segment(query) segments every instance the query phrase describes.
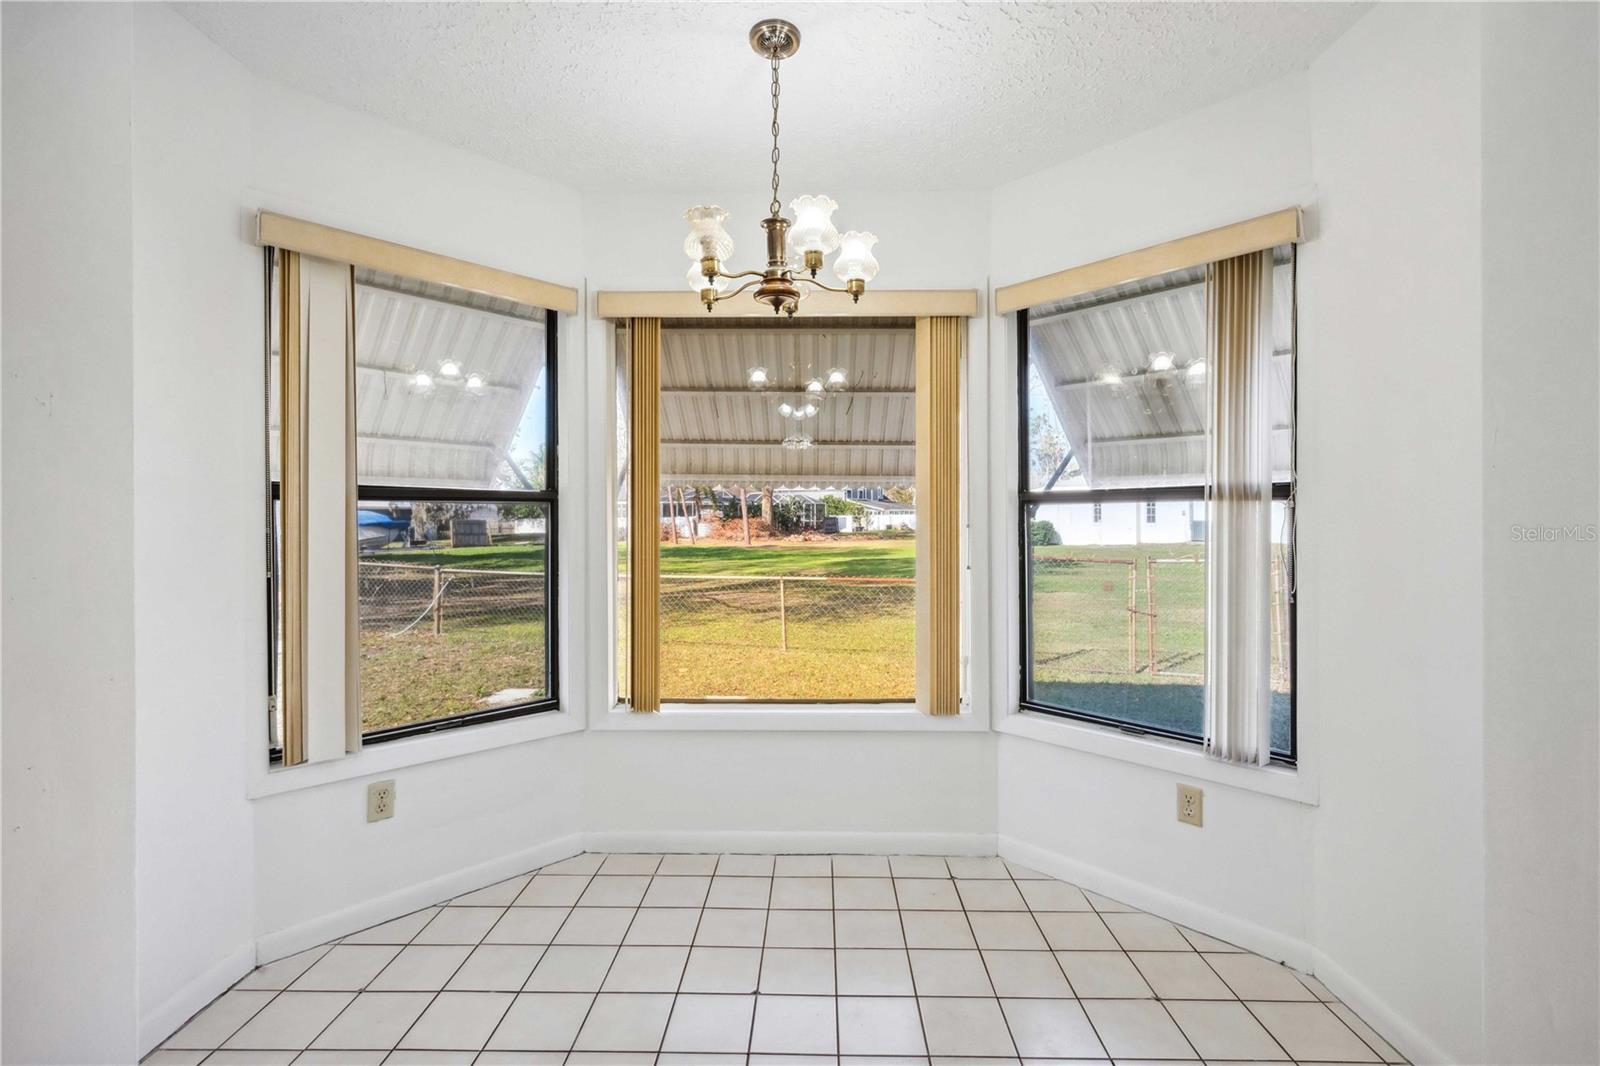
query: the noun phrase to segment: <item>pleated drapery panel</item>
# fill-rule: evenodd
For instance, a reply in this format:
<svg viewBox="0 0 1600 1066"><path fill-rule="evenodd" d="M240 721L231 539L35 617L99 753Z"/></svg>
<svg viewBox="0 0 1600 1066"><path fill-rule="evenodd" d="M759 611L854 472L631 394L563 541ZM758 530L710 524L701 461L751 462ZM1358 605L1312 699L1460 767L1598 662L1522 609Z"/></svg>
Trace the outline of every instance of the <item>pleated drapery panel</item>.
<svg viewBox="0 0 1600 1066"><path fill-rule="evenodd" d="M1208 443L1209 503L1207 559L1208 628L1206 637L1205 746L1211 756L1229 762L1264 764L1270 760L1270 611L1272 463L1270 425L1272 334L1272 252L1268 250L1221 260L1208 267L1206 286L1210 427Z"/></svg>

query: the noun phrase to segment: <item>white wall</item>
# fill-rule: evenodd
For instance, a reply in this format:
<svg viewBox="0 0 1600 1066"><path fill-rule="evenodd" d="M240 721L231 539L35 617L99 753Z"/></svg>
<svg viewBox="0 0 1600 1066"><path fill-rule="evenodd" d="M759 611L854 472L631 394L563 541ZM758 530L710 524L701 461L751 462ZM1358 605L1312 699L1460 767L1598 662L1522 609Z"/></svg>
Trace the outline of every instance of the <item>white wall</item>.
<svg viewBox="0 0 1600 1066"><path fill-rule="evenodd" d="M1600 745L1596 665L1597 507L1597 296L1600 292L1596 131L1600 126L1595 5L1486 8L1483 35L1483 214L1484 222L1483 393L1484 545L1485 1056L1488 1061L1600 1062L1596 1004L1600 999L1600 908L1596 846L1600 841L1596 759ZM1576 526L1580 533L1553 540L1521 539L1518 529Z"/></svg>
<svg viewBox="0 0 1600 1066"><path fill-rule="evenodd" d="M135 1057L136 920L134 882L134 544L129 532L135 469L132 249L129 8L5 5L3 19L4 517L4 661L3 997L7 1023L0 1058L15 1063L128 1062Z"/></svg>
<svg viewBox="0 0 1600 1066"><path fill-rule="evenodd" d="M145 8L132 19L132 112L134 405L132 539L134 588L140 1016L143 1045L161 1039L254 960L252 810L241 786L245 758L260 755L241 727L240 709L259 706L265 674L262 564L261 447L261 370L260 257L240 241L240 193L248 174L247 82L238 66L182 21L163 10ZM218 625L218 604L230 605L230 623Z"/></svg>
<svg viewBox="0 0 1600 1066"><path fill-rule="evenodd" d="M5 10L5 631L5 889L6 1061L129 1062L253 965L257 940L285 942L322 924L408 904L460 877L488 876L547 845L573 849L582 795L577 738L500 749L387 772L399 782L399 814L379 827L364 823L364 778L248 800L245 792L265 761L261 251L252 242L255 209L267 207L563 283L581 278L581 204L571 191L254 78L166 7L43 6ZM570 445L561 455L574 513L582 514L582 450ZM88 507L110 517L61 537L58 519ZM583 375L566 375L563 403L581 403ZM567 566L583 567L583 538L568 536ZM569 695L581 705L586 677L569 669Z"/></svg>
<svg viewBox="0 0 1600 1066"><path fill-rule="evenodd" d="M277 957L582 850L577 834L584 794L582 736L572 734L418 765L384 775L398 781L395 818L370 824L365 821L365 789L371 777L361 777L259 800L254 859L258 872L257 931L263 940L263 958Z"/></svg>
<svg viewBox="0 0 1600 1066"><path fill-rule="evenodd" d="M916 733L657 732L644 735L593 732L585 738L589 750L584 823L588 833L601 835L600 844L621 850L676 847L686 850L889 850L935 852L992 844L995 821L995 767L992 736L982 733L933 736Z"/></svg>
<svg viewBox="0 0 1600 1066"><path fill-rule="evenodd" d="M1174 774L1008 735L999 738L999 834L1006 839L1068 857L1077 865L1141 884L1152 893L1178 897L1256 930L1261 947L1304 940L1310 927L1309 809L1298 802L1208 783L1206 828L1198 832L1174 821ZM1009 283L1312 200L1305 77L1292 76L998 188L993 196L991 256L997 284ZM995 423L1012 419L1015 342L1005 320L994 319L990 339L997 375ZM1015 706L1014 671L1000 667L1016 661L1014 626L997 624L992 629L996 705ZM1007 450L989 483L991 510L1006 522L1016 521L1015 459ZM1016 600L1016 561L1007 537L988 562L997 595ZM1310 639L1302 632L1302 657Z"/></svg>
<svg viewBox="0 0 1600 1066"><path fill-rule="evenodd" d="M1310 208L1300 262L1300 679L1302 768L1317 782L1315 806L1211 787L1203 833L1179 832L1171 813L1172 774L1004 735L999 748L1001 843L1040 849L1188 914L1211 907L1217 920L1301 941L1301 954L1396 1042L1424 1061L1593 1061L1596 1055L1596 569L1593 542L1518 540L1514 527L1596 524L1595 11L1527 5L1480 8L1396 5L1373 11L1299 76L1242 96L1004 187L995 194L993 261L999 281L1016 280L1298 202ZM996 322L990 347L1000 353L1012 342ZM1010 484L996 485L996 509L1006 506Z"/></svg>
<svg viewBox="0 0 1600 1066"><path fill-rule="evenodd" d="M1373 11L1322 56L1311 68L1313 162L1318 188L1311 235L1301 256L1301 692L1322 764L1322 801L1316 819L1314 936L1318 947L1370 995L1408 1021L1451 1061L1475 1061L1482 1048L1483 917L1482 648L1483 625L1483 402L1480 83L1481 28L1476 8L1400 6Z"/></svg>

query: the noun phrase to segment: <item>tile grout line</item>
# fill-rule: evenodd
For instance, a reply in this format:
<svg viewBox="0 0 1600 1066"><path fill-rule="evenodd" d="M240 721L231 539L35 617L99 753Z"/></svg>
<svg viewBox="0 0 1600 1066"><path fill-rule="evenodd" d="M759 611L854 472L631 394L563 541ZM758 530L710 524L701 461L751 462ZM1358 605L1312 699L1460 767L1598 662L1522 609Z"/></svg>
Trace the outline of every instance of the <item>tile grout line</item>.
<svg viewBox="0 0 1600 1066"><path fill-rule="evenodd" d="M550 934L551 942L547 944L543 945L544 950L540 952L539 958L535 961L534 966L522 983L522 988L525 988L528 980L531 980L532 974L538 967L548 953L549 949L553 945L561 930L570 919L573 913L577 908L577 900L574 900L573 905L568 908L567 914L563 917L562 921L555 931ZM521 993L522 989L520 987L519 990L511 994L511 999L506 1008L485 1037L482 1045L477 1051L474 1057L475 1059L481 1055L498 1031L504 1020L516 1003L517 998ZM399 1045L421 1019L432 1006L432 1001L417 1018L401 1037L396 1042L394 1050L399 1050ZM599 874L600 867L604 861L603 859L601 864L597 864L594 872L589 875L588 879L585 883L583 890L578 895L579 900ZM533 878L537 877L541 871L549 866L558 865L555 863L549 863L544 867L536 868L527 886L524 886L524 892L533 882ZM520 891L518 896L513 898L513 903L506 908L506 914L515 906L515 900L520 897ZM456 971L451 974L451 980L455 977L455 972L459 972L459 966ZM444 988L441 987L439 994L443 994ZM468 959L472 956L469 952ZM564 862L570 860L558 860ZM448 980L444 983L448 986ZM463 966L466 960L463 960ZM501 918L505 917L504 913Z"/></svg>
<svg viewBox="0 0 1600 1066"><path fill-rule="evenodd" d="M614 947L611 959L607 966L606 971L592 996L589 1006L573 1035L573 1041L571 1046L567 1049L566 1056L569 1058L576 1050L576 1041L581 1035L592 1013L611 971L614 967L616 959L620 952L622 946L622 942L626 940L627 933L631 930L632 924L636 920L640 906L634 906L632 914L629 919L627 927L624 929L621 940ZM587 893L594 880L600 876L606 861L609 861L613 853L604 853L600 863L596 868L595 873L591 875L590 880L586 885L583 892L574 903L572 910L575 911L581 902L582 895ZM646 883L645 890L647 893L650 882L654 879L653 871ZM659 868L662 856L657 855L657 863L655 868ZM640 902L642 905L643 897L643 893L641 893ZM493 1033L487 1038L492 1040ZM609 945L594 945L597 946L611 946ZM559 936L559 929L555 935ZM530 973L529 980L531 980L532 974ZM487 1046L488 1040L484 1042ZM571 911L568 917L570 920ZM526 980L523 985L526 986Z"/></svg>
<svg viewBox="0 0 1600 1066"><path fill-rule="evenodd" d="M1095 1038L1109 1061L1112 1057L1110 1051L1082 1000L1077 988L1072 982L1049 938L1044 932L1037 915L1025 895L1023 901L1029 915L1045 944L1046 949L1066 982L1073 998ZM1090 913L1094 914L1116 943L1116 939L1095 908L1092 900L1085 896L1085 901L1090 907ZM1021 889L1008 861L1002 860L1012 884L1021 896ZM1074 885L1072 887L1083 894L1081 887ZM1069 882L1056 882L1065 884Z"/></svg>
<svg viewBox="0 0 1600 1066"><path fill-rule="evenodd" d="M683 986L687 971L687 967L694 950L694 942L697 938L700 925L703 920L705 908L704 903L709 898L710 884L710 877L708 877L706 894L696 916L695 926L690 935L689 944L685 951L684 963L679 975L677 988L674 992L656 1055L657 1061L664 1053L665 1038L669 1031L679 997L683 994ZM654 884L656 877L667 876L658 873L653 875L649 884L647 884L645 896L641 898L641 911L644 902ZM752 1000L752 1023L753 1025L754 1005ZM658 867L665 864L665 855ZM712 876L714 877L715 864L714 863Z"/></svg>
<svg viewBox="0 0 1600 1066"><path fill-rule="evenodd" d="M949 870L952 876L952 888L961 907L961 913L973 938L974 948L977 953L997 1009L1001 1016L1014 1050L1019 1061L1022 1054L1012 1029L1009 1017L1006 1013L997 989L994 985L987 961L983 954L982 946L972 922L971 917L960 889L959 879L954 876L954 870ZM948 870L948 857L945 861ZM1024 899L1024 909L1026 909L1026 900ZM1020 899L1020 890L1017 891Z"/></svg>
<svg viewBox="0 0 1600 1066"><path fill-rule="evenodd" d="M909 938L906 933L904 913L899 896L898 880L894 875L892 857L886 857L885 862L888 867L891 888L896 904L895 912L902 936L902 950L905 954L908 976L912 986L912 997L917 1011L919 1023L923 1036L924 1048L931 1063L932 1053L927 1034L926 1023L922 1009L922 998L918 993L915 972L910 955Z"/></svg>
<svg viewBox="0 0 1600 1066"><path fill-rule="evenodd" d="M1106 926L1118 948L1129 965L1150 990L1155 1001L1160 1007L1162 1012L1177 1030L1187 1046L1194 1052L1194 1058L1197 1060L1203 1060L1203 1056L1201 1056L1187 1033L1172 1015L1170 1010L1156 991L1153 986L1144 975L1131 955L1110 923L1105 921L1104 915L1101 915L1101 920ZM1193 949L1193 945L1189 943L1175 923L1156 915L1148 915L1154 917L1164 922L1170 927L1176 935ZM1105 913L1125 913L1148 914L1148 912L1135 910L1133 911L1119 911L1113 912L1109 911ZM1093 899L1086 896L1090 904L1095 910L1098 916L1100 912ZM1118 901L1111 900L1119 906L1128 906ZM1227 986L1224 980L1225 987L1229 987L1230 992L1232 991L1231 986ZM1085 1007L1085 1014L1088 1018L1088 1012ZM1194 954L1199 954L1196 950Z"/></svg>

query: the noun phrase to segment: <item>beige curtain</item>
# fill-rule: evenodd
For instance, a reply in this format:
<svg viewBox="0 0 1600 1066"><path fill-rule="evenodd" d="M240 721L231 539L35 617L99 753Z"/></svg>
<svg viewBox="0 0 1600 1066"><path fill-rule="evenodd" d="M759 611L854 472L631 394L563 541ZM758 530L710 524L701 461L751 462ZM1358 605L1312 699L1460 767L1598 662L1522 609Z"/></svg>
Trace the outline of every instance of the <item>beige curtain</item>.
<svg viewBox="0 0 1600 1066"><path fill-rule="evenodd" d="M1208 522L1207 571L1208 614L1205 705L1205 745L1210 756L1230 762L1264 764L1270 760L1270 554L1271 466L1270 405L1272 329L1272 252L1268 250L1217 261L1208 268L1206 287L1210 427L1208 463L1211 494Z"/></svg>
<svg viewBox="0 0 1600 1066"><path fill-rule="evenodd" d="M355 512L356 503L354 303L353 267L346 264L285 251L280 262L280 475L283 533L283 746L285 766L333 758L359 749L361 741L358 678L359 649Z"/></svg>
<svg viewBox="0 0 1600 1066"><path fill-rule="evenodd" d="M659 318L634 318L629 320L629 355L630 455L628 558L630 632L628 682L631 709L636 712L659 712L659 434L661 331Z"/></svg>
<svg viewBox="0 0 1600 1066"><path fill-rule="evenodd" d="M916 319L916 507L917 511L916 656L916 704L925 714L941 716L961 713L960 541L960 384L963 341L967 319L943 316Z"/></svg>

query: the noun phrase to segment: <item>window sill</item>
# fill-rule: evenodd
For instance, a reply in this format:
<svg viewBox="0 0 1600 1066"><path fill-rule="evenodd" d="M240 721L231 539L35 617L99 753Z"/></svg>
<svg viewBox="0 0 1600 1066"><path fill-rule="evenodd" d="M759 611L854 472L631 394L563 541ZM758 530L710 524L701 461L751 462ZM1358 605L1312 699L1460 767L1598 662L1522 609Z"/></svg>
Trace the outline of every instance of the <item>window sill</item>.
<svg viewBox="0 0 1600 1066"><path fill-rule="evenodd" d="M688 731L891 732L978 732L988 727L968 710L953 716L930 716L920 713L912 703L868 704L667 703L657 713L635 713L620 704L598 715L590 726L596 731Z"/></svg>
<svg viewBox="0 0 1600 1066"><path fill-rule="evenodd" d="M1252 767L1224 763L1207 757L1197 745L1157 737L1128 735L1110 727L1064 719L1021 709L1004 716L996 728L998 732L1160 770L1188 779L1205 781L1312 806L1320 802L1317 784L1303 766L1296 768L1282 766Z"/></svg>
<svg viewBox="0 0 1600 1066"><path fill-rule="evenodd" d="M389 741L367 747L346 757L279 769L260 767L253 773L247 792L248 799L258 799L519 744L583 730L582 720L569 712L558 710Z"/></svg>

